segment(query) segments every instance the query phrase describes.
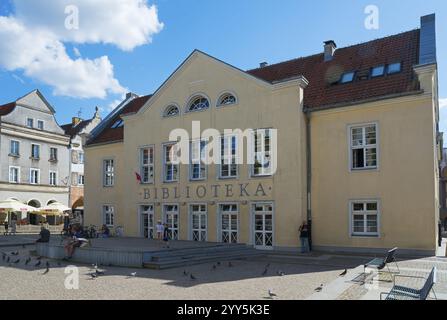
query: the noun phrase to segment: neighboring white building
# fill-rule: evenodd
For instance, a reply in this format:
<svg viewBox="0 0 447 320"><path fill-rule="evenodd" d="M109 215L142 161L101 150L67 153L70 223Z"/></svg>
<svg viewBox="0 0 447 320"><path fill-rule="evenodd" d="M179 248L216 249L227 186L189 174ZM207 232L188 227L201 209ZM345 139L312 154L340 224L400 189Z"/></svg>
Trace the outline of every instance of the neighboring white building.
<svg viewBox="0 0 447 320"><path fill-rule="evenodd" d="M13 102L0 106L0 200L13 198L35 207L41 207L56 201L68 205L69 201L69 148L70 138L58 124L55 118L55 110L37 89ZM28 221L32 224L36 224L40 221L36 215L28 215Z"/></svg>
<svg viewBox="0 0 447 320"><path fill-rule="evenodd" d="M98 107L92 119L84 120L78 117L73 117L71 123L62 125L62 127L66 135L70 136L70 153L69 162L70 184L69 206L74 209L83 210L84 200L84 186L85 182L84 167L85 158L84 157L84 146L86 142L90 137L91 133L101 121Z"/></svg>

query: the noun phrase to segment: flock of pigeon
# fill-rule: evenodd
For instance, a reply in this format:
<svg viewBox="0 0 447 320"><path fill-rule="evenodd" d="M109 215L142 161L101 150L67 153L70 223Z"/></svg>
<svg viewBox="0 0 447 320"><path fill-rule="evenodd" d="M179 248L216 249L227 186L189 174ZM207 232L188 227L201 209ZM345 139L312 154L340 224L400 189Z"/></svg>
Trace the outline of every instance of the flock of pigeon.
<svg viewBox="0 0 447 320"><path fill-rule="evenodd" d="M0 252L2 256L2 261L7 263L10 266L15 265L19 265L22 260L19 256L19 251L15 251L10 253ZM105 270L100 270L97 263L92 265L91 271L88 275L90 276L89 280L95 280L100 277L106 274ZM183 274L184 277L189 277L190 281L194 281L198 279L190 272L185 271L184 269ZM35 258L34 267L38 268L42 266L42 257L38 256L40 257ZM41 274L45 275L49 273L51 267L49 261L45 261L45 271ZM261 274L261 276L268 276L270 269L270 263L268 263ZM268 298L273 299L279 296L270 289L268 291ZM33 259L29 255L24 261L24 265L27 266L31 264ZM219 267L223 266L221 262L218 262L212 266L212 271L216 271ZM131 272L127 277L127 279L135 278L137 276L137 272ZM282 270L277 270L275 275L282 277L286 275ZM316 292L322 292L324 284L322 284L313 290ZM342 277L346 276L348 270L346 269L338 276ZM235 266L230 260L227 265L228 268L232 268ZM62 263L57 262L58 267L60 267Z"/></svg>

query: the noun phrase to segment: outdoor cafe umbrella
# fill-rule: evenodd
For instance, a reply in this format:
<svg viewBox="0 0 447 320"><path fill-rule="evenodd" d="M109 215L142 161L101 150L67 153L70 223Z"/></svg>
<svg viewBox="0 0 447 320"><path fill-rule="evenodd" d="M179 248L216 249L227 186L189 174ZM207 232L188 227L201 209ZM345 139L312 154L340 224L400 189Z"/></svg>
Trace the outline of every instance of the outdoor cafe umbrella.
<svg viewBox="0 0 447 320"><path fill-rule="evenodd" d="M49 216L67 216L66 211L71 211L71 208L68 207L59 202L55 202L43 207L38 209L38 210L37 214Z"/></svg>
<svg viewBox="0 0 447 320"><path fill-rule="evenodd" d="M31 206L24 204L19 201L12 199L7 199L9 200L0 201L0 214L4 214L9 215L10 213L17 212L25 213L30 212L35 212L37 209Z"/></svg>

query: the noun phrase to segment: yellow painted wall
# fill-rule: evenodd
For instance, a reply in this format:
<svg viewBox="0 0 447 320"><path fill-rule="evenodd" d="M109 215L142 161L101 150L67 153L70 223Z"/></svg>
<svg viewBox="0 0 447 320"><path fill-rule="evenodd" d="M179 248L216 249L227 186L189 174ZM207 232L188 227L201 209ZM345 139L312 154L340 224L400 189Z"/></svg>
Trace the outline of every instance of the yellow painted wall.
<svg viewBox="0 0 447 320"><path fill-rule="evenodd" d="M437 215L435 149L433 136L434 112L431 97L422 95L418 97L397 99L344 108L318 112L312 114L311 142L312 146L312 178L313 240L316 246L380 248L389 248L397 246L402 248L431 250L435 249ZM355 124L369 123L374 122L378 123L379 168L375 170L357 171L349 171L349 126ZM349 200L378 199L380 203L380 238L351 237L349 230Z"/></svg>

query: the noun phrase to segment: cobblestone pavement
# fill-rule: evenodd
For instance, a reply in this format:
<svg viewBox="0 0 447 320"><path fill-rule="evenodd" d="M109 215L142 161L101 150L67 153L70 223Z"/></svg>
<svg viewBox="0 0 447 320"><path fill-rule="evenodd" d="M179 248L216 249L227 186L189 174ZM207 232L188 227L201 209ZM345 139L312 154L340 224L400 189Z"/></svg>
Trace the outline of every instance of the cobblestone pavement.
<svg viewBox="0 0 447 320"><path fill-rule="evenodd" d="M228 261L223 261L214 269L211 263L191 267L161 270L135 269L99 266L106 274L92 281L90 274L94 271L91 266L77 265L79 272L79 290L67 290L64 285L67 276L64 272L67 264L42 258L40 266L34 267L38 260L34 256L29 264L24 265L33 246L19 247L0 247L0 252L6 252L10 259L9 263L0 256L0 299L91 299L95 300L108 299L218 299L238 300L247 299L267 299L269 289L276 293L279 299L291 300L302 299L331 299L336 300L380 299L380 293L391 289L390 276L384 275L377 281L363 274L363 264L372 257L317 254L307 256L291 255L285 256L281 255L232 261L232 267L228 267ZM434 265L438 267L438 275L435 290L439 299L447 299L447 258L432 258L401 260L398 262L401 274L426 277ZM421 285L419 280L406 279L404 285L417 287ZM349 273L343 278L338 275L347 268ZM47 260L50 264L50 271L44 274ZM128 277L133 272L137 272L136 277ZM323 284L321 292L314 291ZM262 274L269 263L267 274ZM10 254L19 250L19 256ZM191 280L190 273L197 279ZM393 265L391 271L397 271ZM283 277L277 274L283 272Z"/></svg>
<svg viewBox="0 0 447 320"><path fill-rule="evenodd" d="M44 276L46 260L42 259L40 267L34 267L37 261L34 256L32 260L26 267L24 264L29 255L29 249L17 248L0 248L0 251L9 253L10 257L10 263L0 260L0 299L92 299L96 300L108 299L218 299L240 300L245 299L267 299L269 288L278 295L278 299L304 299L314 293L314 289L322 284L326 284L335 279L342 270L325 266L315 266L272 262L269 267L266 276L261 275L267 266L265 261L232 261L233 266L229 267L227 261L222 261L220 266L213 270L213 264L206 264L184 268L164 270L158 270L99 267L104 269L105 275L93 280L89 275L92 271L91 267L79 265L79 290L65 290L64 282L67 276L64 272L66 264L58 265L56 261L50 261L50 271ZM10 255L14 250L19 250L19 257ZM137 272L136 277L127 277L133 272ZM279 276L276 272L284 272L285 276ZM12 263L19 259L22 260L17 264ZM197 279L191 280L190 273ZM182 274L186 270L188 277Z"/></svg>

